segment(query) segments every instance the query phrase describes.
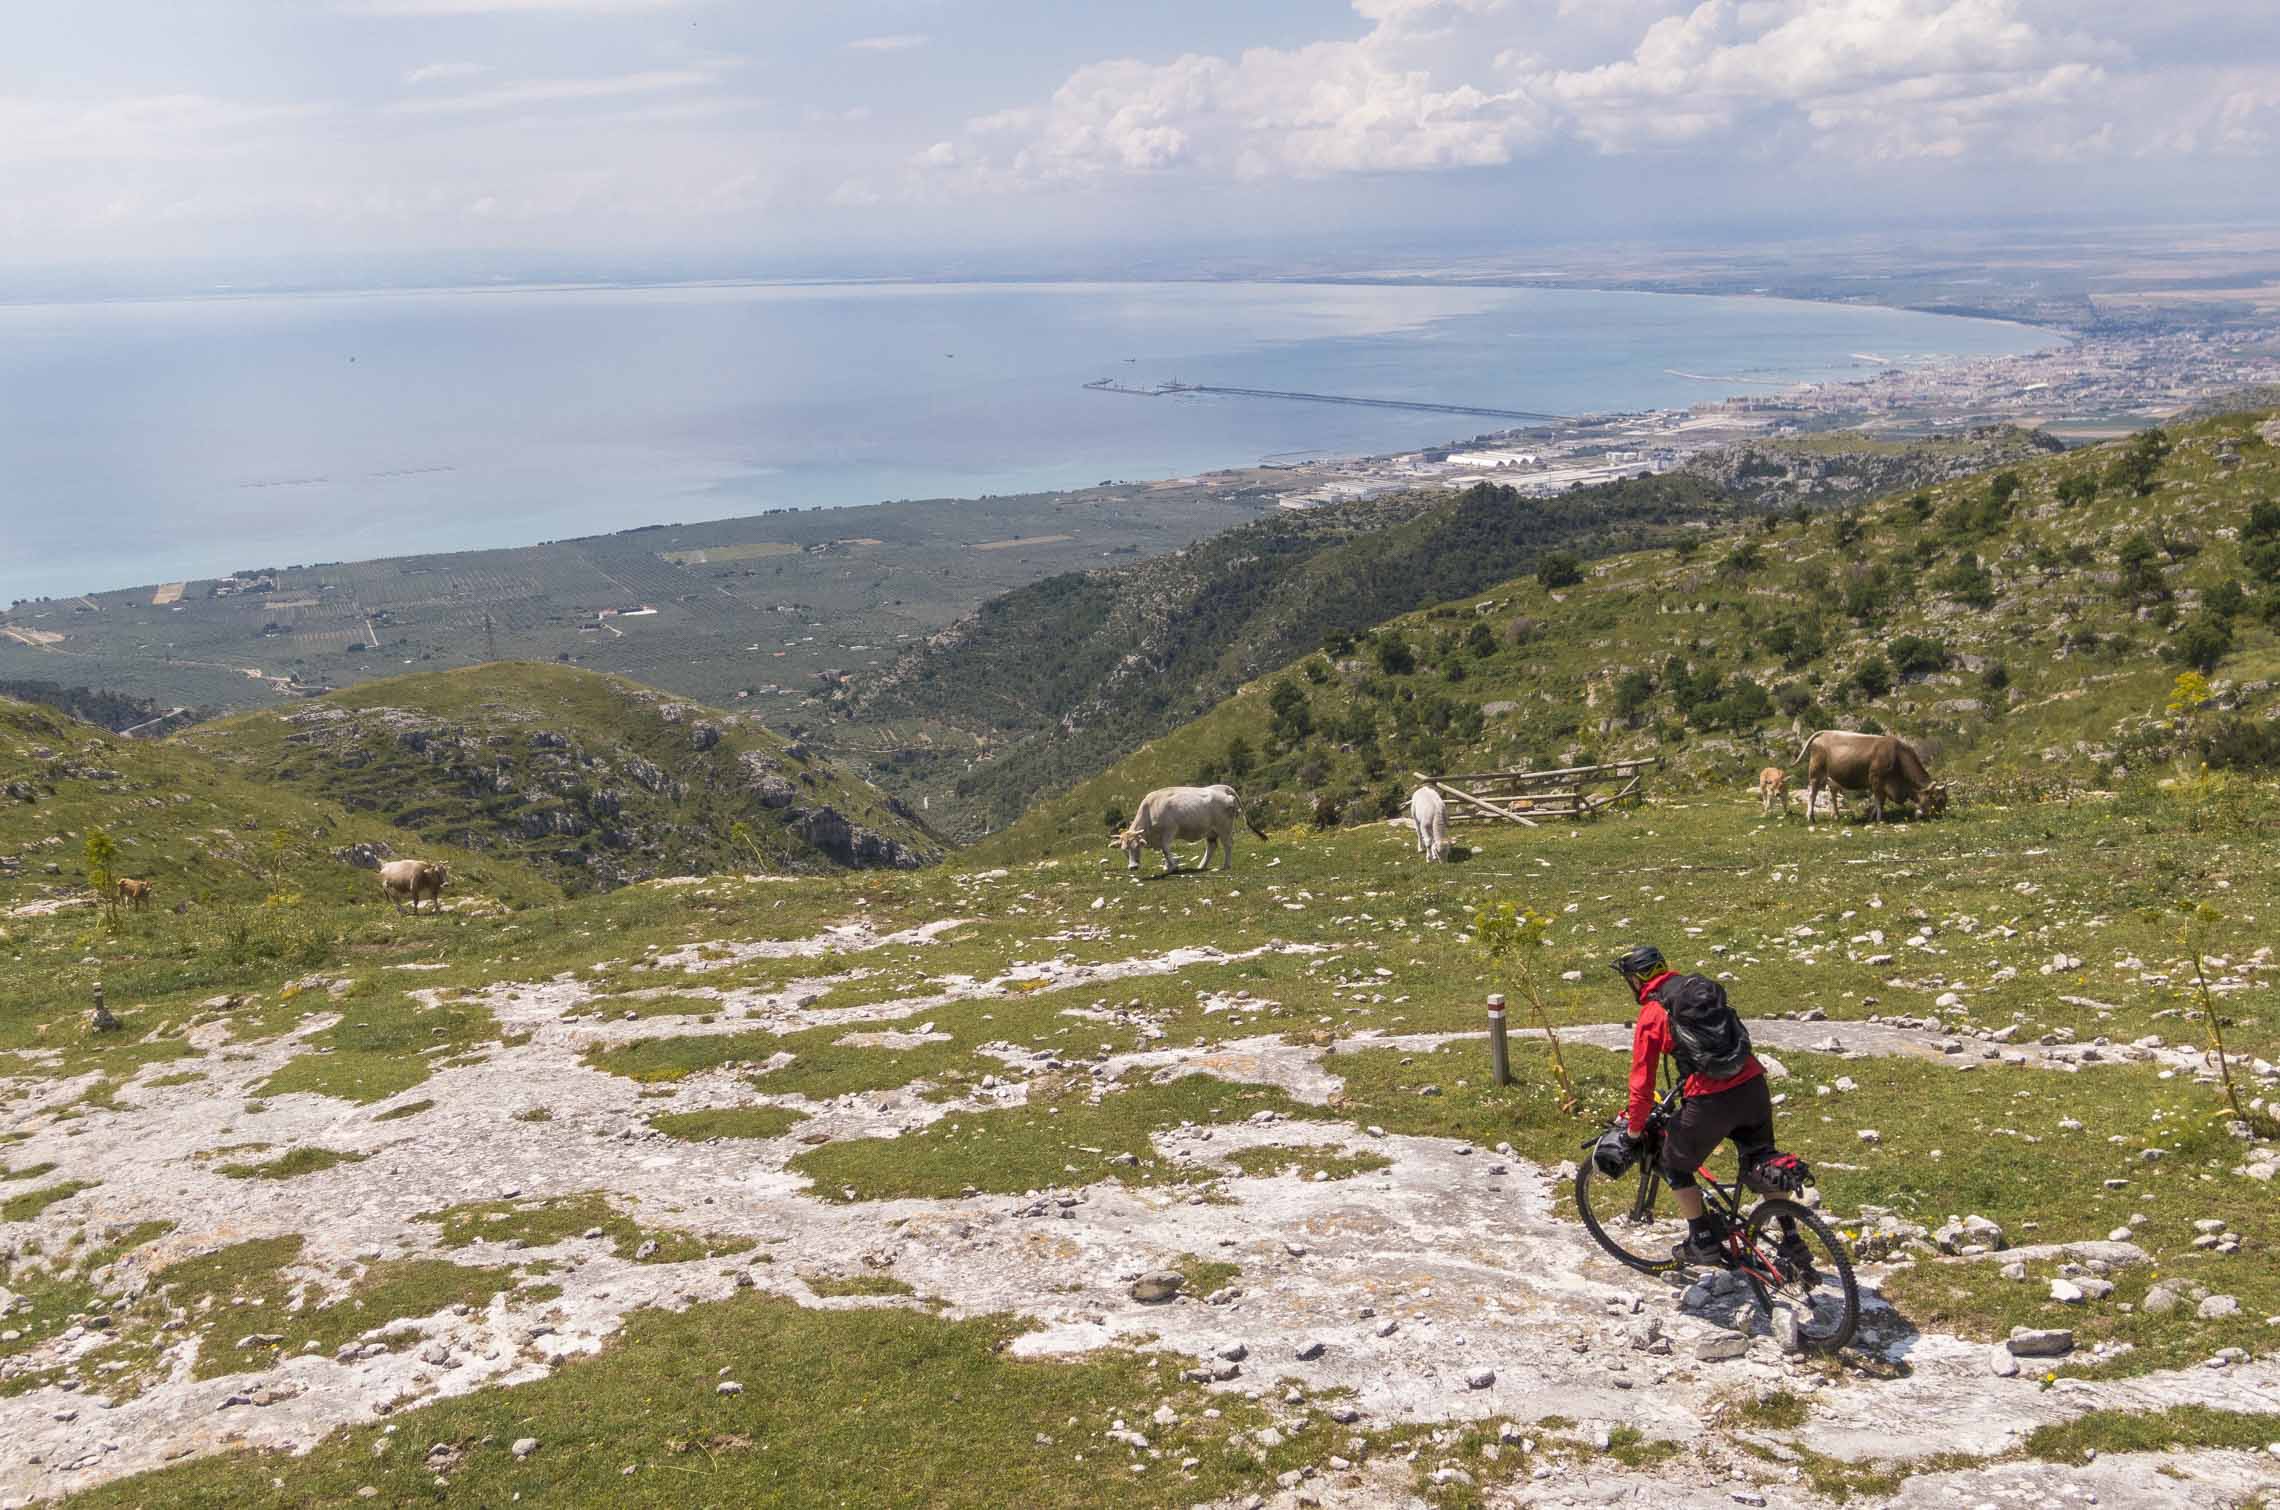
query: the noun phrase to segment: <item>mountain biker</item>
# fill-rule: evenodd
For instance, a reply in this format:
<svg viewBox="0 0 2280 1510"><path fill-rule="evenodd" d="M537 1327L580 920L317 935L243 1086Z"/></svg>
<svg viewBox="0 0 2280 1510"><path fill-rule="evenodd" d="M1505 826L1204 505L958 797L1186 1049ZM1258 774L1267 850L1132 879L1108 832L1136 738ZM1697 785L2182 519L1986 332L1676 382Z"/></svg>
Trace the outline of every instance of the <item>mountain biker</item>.
<svg viewBox="0 0 2280 1510"><path fill-rule="evenodd" d="M1774 1151L1773 1108L1763 1068L1750 1049L1749 1035L1716 981L1671 971L1657 947L1641 944L1611 962L1635 994L1640 1009L1634 1028L1628 1102L1622 1132L1626 1154L1635 1157L1655 1102L1658 1065L1663 1054L1671 1054L1684 1078L1681 1108L1662 1136L1661 1172L1688 1223L1687 1235L1672 1250L1679 1262L1708 1265L1723 1263L1718 1220L1707 1215L1694 1175L1722 1140L1731 1139L1739 1149L1744 1170Z"/></svg>

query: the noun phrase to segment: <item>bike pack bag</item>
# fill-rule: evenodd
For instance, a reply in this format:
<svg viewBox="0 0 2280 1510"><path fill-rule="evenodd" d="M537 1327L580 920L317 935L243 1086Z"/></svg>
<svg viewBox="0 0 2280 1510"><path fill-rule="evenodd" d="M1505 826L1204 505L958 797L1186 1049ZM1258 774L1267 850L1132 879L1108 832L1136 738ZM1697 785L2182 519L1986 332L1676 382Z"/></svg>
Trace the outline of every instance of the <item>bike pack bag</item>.
<svg viewBox="0 0 2280 1510"><path fill-rule="evenodd" d="M1722 985L1699 974L1688 974L1664 983L1654 994L1666 1011L1676 1046L1676 1057L1684 1071L1714 1080L1729 1078L1741 1072L1751 1058L1751 1041L1746 1027L1729 1003Z"/></svg>

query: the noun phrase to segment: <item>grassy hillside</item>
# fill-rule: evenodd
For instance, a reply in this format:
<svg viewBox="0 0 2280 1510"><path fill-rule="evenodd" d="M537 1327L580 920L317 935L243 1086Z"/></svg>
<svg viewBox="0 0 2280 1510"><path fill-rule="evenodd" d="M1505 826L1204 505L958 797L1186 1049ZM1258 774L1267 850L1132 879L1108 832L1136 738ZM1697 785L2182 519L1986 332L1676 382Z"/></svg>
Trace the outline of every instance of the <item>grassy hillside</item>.
<svg viewBox="0 0 2280 1510"><path fill-rule="evenodd" d="M430 843L449 843L531 864L575 892L662 876L730 870L916 866L940 850L916 819L861 781L748 719L695 705L614 677L555 666L501 663L360 685L283 711L258 713L200 727L176 741L253 781L304 791L380 817Z"/></svg>
<svg viewBox="0 0 2280 1510"><path fill-rule="evenodd" d="M2158 771L2180 753L2218 765L2262 766L2280 757L2269 714L2280 656L2280 452L2265 439L2266 415L2237 415L2191 423L2153 442L2116 442L1837 509L1792 510L1564 573L1522 578L1394 620L1254 681L1210 712L1032 812L980 850L989 859L1040 853L1100 834L1154 784L1229 778L1284 822L1312 819L1318 797L1344 821L1369 821L1397 810L1419 771L1560 765L1627 756L1663 756L1662 786L1746 785L1763 764L1791 765L1803 730L1827 726L1897 729L1920 741L1940 771L1989 782L2097 786ZM2173 719L2166 707L2180 672L2208 676L2206 705Z"/></svg>
<svg viewBox="0 0 2280 1510"><path fill-rule="evenodd" d="M1005 595L902 659L883 680L859 685L846 707L858 726L846 744L888 751L871 763L874 780L924 801L946 830L967 838L1017 819L1033 802L1208 709L1243 683L1338 635L1356 633L1398 613L1484 589L1556 552L1589 558L1668 539L1681 526L1734 521L1756 510L1847 498L1875 488L1950 479L1991 463L2034 458L2056 446L2049 438L1999 427L1938 440L1880 440L1851 434L1781 437L1714 452L1679 472L1528 499L1506 488L1377 500L1258 521L1149 563L1054 578Z"/></svg>
<svg viewBox="0 0 2280 1510"><path fill-rule="evenodd" d="M352 811L316 793L256 781L183 745L126 739L44 707L0 699L0 899L9 910L84 897L86 835L100 827L116 846L115 874L153 881L161 908L188 901L196 909L253 907L267 895L291 895L316 903L377 901L374 876L353 862L359 846L405 846L408 836L377 815ZM432 856L454 864L459 894L483 895L517 906L560 896L557 885L507 858L479 855L454 845L436 845Z"/></svg>
<svg viewBox="0 0 2280 1510"><path fill-rule="evenodd" d="M1243 682L1341 629L1358 629L1405 608L1493 582L1555 547L1591 554L1637 545L1684 521L1731 513L1723 495L1703 480L1671 477L1640 480L1539 501L1487 486L1419 507L1414 498L1262 520L1159 560L1108 571L1059 577L1003 596L905 660L850 705L862 739L890 741L897 751L880 765L879 780L924 796L949 831L969 837L1017 818L1031 801L1206 709Z"/></svg>

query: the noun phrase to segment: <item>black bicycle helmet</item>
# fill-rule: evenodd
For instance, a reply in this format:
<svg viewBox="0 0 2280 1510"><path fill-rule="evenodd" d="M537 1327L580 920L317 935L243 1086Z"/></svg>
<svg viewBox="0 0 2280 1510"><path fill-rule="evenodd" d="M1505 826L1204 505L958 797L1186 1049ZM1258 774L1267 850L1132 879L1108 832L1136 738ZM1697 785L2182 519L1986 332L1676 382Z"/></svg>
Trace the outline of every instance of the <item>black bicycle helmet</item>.
<svg viewBox="0 0 2280 1510"><path fill-rule="evenodd" d="M1611 962L1611 969L1627 978L1643 977L1655 974L1666 968L1665 960L1658 948L1651 945L1640 945L1632 948Z"/></svg>

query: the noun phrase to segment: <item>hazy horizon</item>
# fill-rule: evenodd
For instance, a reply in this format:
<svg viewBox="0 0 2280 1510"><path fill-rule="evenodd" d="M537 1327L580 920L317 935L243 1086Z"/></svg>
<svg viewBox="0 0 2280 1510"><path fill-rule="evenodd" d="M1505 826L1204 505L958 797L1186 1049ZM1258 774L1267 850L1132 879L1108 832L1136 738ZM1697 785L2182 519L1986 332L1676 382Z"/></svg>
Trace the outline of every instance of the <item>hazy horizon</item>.
<svg viewBox="0 0 2280 1510"><path fill-rule="evenodd" d="M0 266L12 288L101 284L174 268L198 280L392 280L425 264L647 269L646 276L974 273L1109 272L1164 257L1348 257L1434 245L1517 248L1621 238L1753 240L2043 218L2237 220L2280 166L2280 16L2257 0L2202 0L2149 9L2107 0L1709 0L1265 0L1252 6L1054 7L1031 0L861 0L829 8L711 0L230 0L189 8L148 0L95 0L17 15L0 82Z"/></svg>

